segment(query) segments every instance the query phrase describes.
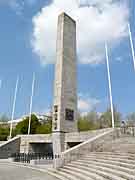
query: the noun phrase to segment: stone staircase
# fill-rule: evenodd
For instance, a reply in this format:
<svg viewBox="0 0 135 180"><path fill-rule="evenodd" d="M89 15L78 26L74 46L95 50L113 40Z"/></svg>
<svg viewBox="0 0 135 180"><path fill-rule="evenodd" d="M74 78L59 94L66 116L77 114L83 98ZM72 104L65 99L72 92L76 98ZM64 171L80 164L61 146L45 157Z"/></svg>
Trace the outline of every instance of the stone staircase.
<svg viewBox="0 0 135 180"><path fill-rule="evenodd" d="M105 144L102 148L103 149L98 149L98 152L91 152L80 158L80 159L76 160L64 165L63 167L58 170L50 169L49 172L52 175L62 180L135 180L135 137L122 137L117 139L116 139L106 143Z"/></svg>
<svg viewBox="0 0 135 180"><path fill-rule="evenodd" d="M107 142L101 147L102 148L98 150L100 151L104 151L117 152L122 152L131 153L135 153L135 137L127 136L122 136L121 138L114 140L110 141L112 142Z"/></svg>

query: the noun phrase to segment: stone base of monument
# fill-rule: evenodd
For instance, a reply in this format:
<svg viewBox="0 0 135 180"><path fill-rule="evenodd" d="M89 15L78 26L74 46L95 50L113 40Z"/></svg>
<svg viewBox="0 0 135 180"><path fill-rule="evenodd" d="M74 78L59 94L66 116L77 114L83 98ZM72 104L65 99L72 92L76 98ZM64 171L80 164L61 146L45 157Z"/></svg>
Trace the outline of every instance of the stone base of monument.
<svg viewBox="0 0 135 180"><path fill-rule="evenodd" d="M41 159L39 160L30 160L30 165L46 165L54 163L53 162L53 160Z"/></svg>
<svg viewBox="0 0 135 180"><path fill-rule="evenodd" d="M12 157L8 158L8 162L14 162L14 158L10 158Z"/></svg>

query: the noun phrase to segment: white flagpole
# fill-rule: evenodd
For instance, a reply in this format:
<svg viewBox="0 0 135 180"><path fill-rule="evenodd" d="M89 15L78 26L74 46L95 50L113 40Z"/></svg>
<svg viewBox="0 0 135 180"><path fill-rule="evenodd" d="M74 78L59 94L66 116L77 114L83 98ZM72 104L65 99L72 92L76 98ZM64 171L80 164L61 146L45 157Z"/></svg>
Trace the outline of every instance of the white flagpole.
<svg viewBox="0 0 135 180"><path fill-rule="evenodd" d="M10 127L10 132L9 139L13 138L12 137L13 121L14 119L14 114L15 110L16 100L18 88L19 77L17 77L15 90L13 104L12 113Z"/></svg>
<svg viewBox="0 0 135 180"><path fill-rule="evenodd" d="M135 69L135 53L134 48L132 35L130 25L128 22L128 28L130 41L132 54L133 61L134 67L134 71Z"/></svg>
<svg viewBox="0 0 135 180"><path fill-rule="evenodd" d="M112 120L112 128L114 128L114 111L113 106L112 93L111 79L110 72L109 61L108 52L108 48L107 44L105 44L106 58L107 67L108 77L108 83L109 87L110 101L111 108Z"/></svg>
<svg viewBox="0 0 135 180"><path fill-rule="evenodd" d="M32 106L33 102L34 89L35 83L35 73L33 73L33 77L32 86L31 98L30 103L30 108L29 119L28 132L28 136L30 134L31 122Z"/></svg>
<svg viewBox="0 0 135 180"><path fill-rule="evenodd" d="M2 80L0 80L0 90L2 87Z"/></svg>

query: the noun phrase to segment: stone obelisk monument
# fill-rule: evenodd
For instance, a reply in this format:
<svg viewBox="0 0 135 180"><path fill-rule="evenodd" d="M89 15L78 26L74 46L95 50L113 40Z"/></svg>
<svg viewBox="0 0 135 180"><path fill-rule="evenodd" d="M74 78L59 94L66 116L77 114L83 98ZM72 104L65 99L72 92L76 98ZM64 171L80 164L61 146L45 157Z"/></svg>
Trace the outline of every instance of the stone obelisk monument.
<svg viewBox="0 0 135 180"><path fill-rule="evenodd" d="M55 68L54 92L53 118L53 148L54 156L57 157L65 150L65 133L78 131L77 130L77 88L76 71L77 67L76 56L76 22L70 17L66 14L64 13L60 14L58 18L57 41L57 50L56 48L57 56Z"/></svg>

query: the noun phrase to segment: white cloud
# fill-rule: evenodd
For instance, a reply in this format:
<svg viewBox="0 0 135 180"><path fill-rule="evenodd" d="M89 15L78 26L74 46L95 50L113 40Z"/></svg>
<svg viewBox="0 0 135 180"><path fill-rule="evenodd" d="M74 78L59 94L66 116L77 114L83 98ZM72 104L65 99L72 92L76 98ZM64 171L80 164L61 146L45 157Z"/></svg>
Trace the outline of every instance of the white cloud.
<svg viewBox="0 0 135 180"><path fill-rule="evenodd" d="M100 103L100 100L96 98L90 97L87 95L83 96L85 95L79 95L78 103L78 107L79 111L83 114L86 114L97 107L97 105L101 104Z"/></svg>
<svg viewBox="0 0 135 180"><path fill-rule="evenodd" d="M48 107L44 109L40 108L41 109L37 108L36 108L34 112L40 115L46 115L51 116L51 107L48 106Z"/></svg>
<svg viewBox="0 0 135 180"><path fill-rule="evenodd" d="M104 57L104 41L108 41L110 46L113 47L124 38L127 34L127 24L129 16L129 10L128 6L125 1L121 1L103 0L105 1L97 0L92 0L88 2L90 2L89 7L85 7L79 8L77 4L77 0L65 0L67 1L54 0L52 4L48 6L43 7L41 11L33 17L33 35L32 42L33 50L40 58L41 64L45 65L46 64L51 64L55 62L56 58L56 43L57 23L57 19L59 14L64 11L70 15L70 16L76 20L77 24L77 42L78 58L80 63L85 64L96 64L103 63Z"/></svg>
<svg viewBox="0 0 135 180"><path fill-rule="evenodd" d="M104 1L98 0L77 0L78 4L81 6L102 6L108 3L112 3L114 1L112 0L102 0Z"/></svg>

